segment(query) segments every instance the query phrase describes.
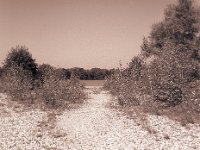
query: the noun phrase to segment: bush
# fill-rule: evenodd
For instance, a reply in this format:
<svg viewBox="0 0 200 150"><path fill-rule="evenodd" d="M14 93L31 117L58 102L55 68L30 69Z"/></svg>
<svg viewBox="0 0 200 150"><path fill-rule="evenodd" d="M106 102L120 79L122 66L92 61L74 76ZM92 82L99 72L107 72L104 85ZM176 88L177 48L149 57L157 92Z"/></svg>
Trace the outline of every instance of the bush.
<svg viewBox="0 0 200 150"><path fill-rule="evenodd" d="M138 97L139 93L138 88L140 87L136 86L136 82L132 80L126 76L124 74L126 73L121 70L112 75L111 77L107 78L105 83L104 86L105 89L110 91L111 94L115 96L118 100L119 104L124 106L133 105L138 105L140 103Z"/></svg>
<svg viewBox="0 0 200 150"><path fill-rule="evenodd" d="M33 90L32 84L31 75L30 71L25 70L21 67L14 65L11 66L5 70L4 74L3 72L2 80L4 87L3 87L5 92L9 94L12 98L14 100L23 100L33 101L32 96L32 88Z"/></svg>
<svg viewBox="0 0 200 150"><path fill-rule="evenodd" d="M140 57L138 56L139 57L134 57L127 68L123 69L122 68L117 71L109 78L107 78L107 79L104 86L106 89L110 91L110 93L116 97L117 97L119 104L125 106L137 105L141 105L143 102L142 100L145 94L149 94L149 87L147 69L146 65Z"/></svg>
<svg viewBox="0 0 200 150"><path fill-rule="evenodd" d="M16 46L15 48L11 48L11 49L6 58L3 64L3 68L9 68L13 66L14 65L20 67L24 68L23 69L23 70L30 71L30 72L32 76L32 78L36 77L37 75L37 62L36 64L35 59L33 59L31 54L25 46Z"/></svg>
<svg viewBox="0 0 200 150"><path fill-rule="evenodd" d="M83 87L79 84L78 80L73 79L67 80L59 78L59 76L57 76L57 73L54 68L49 65L44 65L39 69L43 70L42 73L42 77L43 83L42 87L38 90L38 95L40 95L44 102L48 107L56 108L58 107L65 106L70 103L75 103L84 101L85 95L83 91Z"/></svg>
<svg viewBox="0 0 200 150"><path fill-rule="evenodd" d="M6 70L12 70L12 67L15 70L21 68L20 70L22 70L27 73L28 72L29 79L32 83L32 88L36 88L38 85L37 81L36 83L38 76L38 70L37 66L38 66L34 59L33 59L31 54L25 46L16 46L15 48L11 48L11 49L6 58L4 61L3 65L3 69Z"/></svg>
<svg viewBox="0 0 200 150"><path fill-rule="evenodd" d="M12 100L22 101L29 103L33 103L37 102L37 105L41 106L45 105L48 107L58 108L57 107L65 106L69 103L73 103L82 102L85 97L83 90L83 86L80 85L78 81L74 79L66 80L62 77L62 73L58 70L48 64L44 64L39 67L39 71L34 59L32 59L32 55L29 53L25 47L17 47L12 49L8 55L5 61L4 60L3 72L0 79L2 84L0 84L5 92L11 96Z"/></svg>

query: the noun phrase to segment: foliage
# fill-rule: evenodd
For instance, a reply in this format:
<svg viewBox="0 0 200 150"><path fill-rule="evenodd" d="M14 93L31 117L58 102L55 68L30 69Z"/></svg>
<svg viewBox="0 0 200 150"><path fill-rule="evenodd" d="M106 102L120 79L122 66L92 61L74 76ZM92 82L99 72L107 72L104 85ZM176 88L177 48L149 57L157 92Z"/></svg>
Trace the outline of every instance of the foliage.
<svg viewBox="0 0 200 150"><path fill-rule="evenodd" d="M55 68L48 64L41 64L43 65L39 65L38 70L38 74L40 85L41 86L44 84L45 80L45 79L49 79L51 77L52 73L55 69Z"/></svg>
<svg viewBox="0 0 200 150"><path fill-rule="evenodd" d="M2 76L2 82L4 86L4 91L10 95L13 100L21 100L25 101L25 100L33 102L32 95L32 83L31 76L32 76L30 71L26 70L23 69L23 68L16 65L13 65L6 69Z"/></svg>
<svg viewBox="0 0 200 150"><path fill-rule="evenodd" d="M162 52L162 47L165 45L166 41L170 40L174 42L174 44L179 44L186 45L191 48L193 47L195 50L195 45L199 31L200 25L199 27L200 20L199 15L200 13L198 8L194 6L194 4L192 0L179 0L177 5L169 5L165 11L165 17L163 21L154 25L153 27L150 35L151 43L155 49L151 49L158 52ZM189 50L193 51L193 48Z"/></svg>
<svg viewBox="0 0 200 150"><path fill-rule="evenodd" d="M54 107L63 107L67 105L69 103L73 103L82 102L82 101L85 97L85 95L83 91L83 86L80 85L78 81L78 80L73 79L69 80L64 80L59 78L56 73L57 73L54 69L54 68L49 67L48 74L48 76L45 76L43 81L44 83L42 87L39 91L39 93L47 106Z"/></svg>
<svg viewBox="0 0 200 150"><path fill-rule="evenodd" d="M71 75L71 73L70 69L60 68L59 68L54 71L58 72L56 73L58 77L58 78L63 79L70 79Z"/></svg>
<svg viewBox="0 0 200 150"><path fill-rule="evenodd" d="M105 69L95 68L85 70L87 69L85 69L76 67L74 68L68 69L64 69L68 72L66 73L65 74L66 78L69 79L71 75L72 74L73 74L81 80L103 80L107 77L111 76L111 74L112 74L116 71L113 69L109 69L111 70Z"/></svg>
<svg viewBox="0 0 200 150"><path fill-rule="evenodd" d="M10 95L13 100L21 101L31 103L37 102L38 105L43 106L43 104L48 107L58 108L56 107L66 106L66 104L71 103L82 102L85 97L83 90L83 86L79 84L78 80L72 79L68 80L63 76L63 72L66 73L66 70L62 69L57 69L48 64L39 65L39 69L33 58L32 60L32 55L28 52L26 48L17 46L16 48L12 48L11 52L7 56L4 62L3 71L1 78L1 82L3 86L3 90L9 95Z"/></svg>
<svg viewBox="0 0 200 150"><path fill-rule="evenodd" d="M187 53L183 53L180 51L184 50L184 46L180 45L174 46L173 43L166 43L166 44L163 48L163 52L160 56L160 58L155 59L150 66L150 72L149 74L152 85L152 91L154 95L156 100L160 100L160 101L168 103L170 105L175 105L182 101L184 96L183 94L188 94L182 92L187 90L184 89L187 89L190 82L194 82L198 77L198 63L194 61L192 61L190 57Z"/></svg>
<svg viewBox="0 0 200 150"><path fill-rule="evenodd" d="M162 22L154 24L149 37L143 39L143 43L141 47L141 54L133 58L132 62L130 62L127 68L120 70L109 78L107 80L105 87L110 90L111 93L118 97L118 100L122 101L121 104L131 105L129 101L137 101L137 104L143 104L145 100L141 96L151 95L151 98L159 102L165 106L174 106L189 99L191 92L196 89L198 84L194 84L199 80L200 75L199 70L199 59L200 39L199 35L200 27L200 13L199 9L195 7L192 0L179 0L177 5L169 5L165 11L165 16ZM191 85L197 85L192 87Z"/></svg>
<svg viewBox="0 0 200 150"><path fill-rule="evenodd" d="M189 93L186 93L189 84L199 79L199 66L198 62L196 58L199 57L196 51L199 47L197 44L198 35L200 27L199 16L199 10L194 7L192 1L188 0L179 0L179 5L170 5L165 11L165 17L164 21L154 25L150 37L150 41L147 45L146 49L151 47L151 53L150 55L155 57L149 68L150 71L149 74L151 82L152 90L155 100L158 100L164 102L169 106L177 104L184 100L184 97Z"/></svg>
<svg viewBox="0 0 200 150"><path fill-rule="evenodd" d="M4 68L6 69L12 67L14 65L20 67L22 67L24 71L25 70L30 71L32 76L32 77L36 77L37 75L37 62L36 64L35 59L33 59L31 54L30 53L29 51L28 53L28 48L27 48L24 46L16 46L15 48L11 48L11 50L8 54L3 64L4 64L3 67Z"/></svg>
<svg viewBox="0 0 200 150"><path fill-rule="evenodd" d="M114 74L106 80L104 87L105 88L111 92L118 100L120 104L124 106L135 105L140 105L141 103L140 99L142 98L145 93L148 93L148 78L146 70L147 70L145 64L140 57L134 57L127 68L123 69L122 68L115 72L115 74Z"/></svg>

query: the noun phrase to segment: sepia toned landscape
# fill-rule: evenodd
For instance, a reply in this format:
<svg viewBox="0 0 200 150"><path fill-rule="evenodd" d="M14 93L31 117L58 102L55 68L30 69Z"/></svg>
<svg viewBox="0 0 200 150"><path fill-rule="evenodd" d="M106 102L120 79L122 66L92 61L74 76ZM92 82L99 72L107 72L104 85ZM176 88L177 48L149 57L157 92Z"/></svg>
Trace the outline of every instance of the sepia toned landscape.
<svg viewBox="0 0 200 150"><path fill-rule="evenodd" d="M22 0L0 0L0 17L4 21L0 21L0 42L0 59L1 63L0 68L0 149L5 150L104 150L196 150L200 149L200 2L196 0L171 0L167 1L155 0L150 1L118 0L85 0L81 1L65 0L52 1L48 0L32 0L28 1Z"/></svg>

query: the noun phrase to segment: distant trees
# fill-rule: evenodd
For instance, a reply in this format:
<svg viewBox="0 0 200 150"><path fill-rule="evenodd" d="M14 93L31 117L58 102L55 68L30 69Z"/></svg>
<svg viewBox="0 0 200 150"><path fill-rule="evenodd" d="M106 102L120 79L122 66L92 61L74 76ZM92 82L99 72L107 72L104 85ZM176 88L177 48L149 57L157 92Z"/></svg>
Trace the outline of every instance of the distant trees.
<svg viewBox="0 0 200 150"><path fill-rule="evenodd" d="M86 70L82 68L75 67L68 70L72 73L70 74L72 74L78 78L82 80L84 80L85 78L85 81L88 77L88 73L87 70Z"/></svg>
<svg viewBox="0 0 200 150"><path fill-rule="evenodd" d="M62 79L70 79L71 75L71 73L70 69L60 68L59 68L55 70L58 77Z"/></svg>
<svg viewBox="0 0 200 150"><path fill-rule="evenodd" d="M59 73L61 77L61 78L66 79L70 79L70 78L72 74L81 80L103 80L107 77L111 76L115 71L115 69L109 69L111 70L106 69L102 69L98 68L87 69L76 67L68 69L61 68L58 68L57 70Z"/></svg>

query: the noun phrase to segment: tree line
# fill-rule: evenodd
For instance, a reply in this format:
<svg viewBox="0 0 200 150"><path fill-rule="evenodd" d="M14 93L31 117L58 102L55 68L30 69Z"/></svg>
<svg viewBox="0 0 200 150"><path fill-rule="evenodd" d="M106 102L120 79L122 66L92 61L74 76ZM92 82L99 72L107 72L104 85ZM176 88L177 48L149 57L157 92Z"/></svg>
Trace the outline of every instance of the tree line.
<svg viewBox="0 0 200 150"><path fill-rule="evenodd" d="M18 54L22 56L19 57L23 57L25 58L21 60L17 60L17 59L14 61L18 61L20 62L17 63L22 65L22 63L21 61L23 61L23 65L24 69L32 70L31 71L34 77L35 76L41 76L50 69L54 71L57 76L61 79L69 79L72 77L79 78L77 79L84 80L105 80L106 78L111 76L117 70L115 69L106 69L96 68L86 69L78 67L70 68L69 69L63 68L58 68L54 67L49 64L43 64L36 66L33 61L34 60L26 60L29 62L24 62L24 61L27 56L27 54ZM4 64L4 68L0 67L0 76L5 68L9 67L12 64L6 63L6 67ZM15 56L18 57L20 56ZM16 58L12 58L14 59Z"/></svg>
<svg viewBox="0 0 200 150"><path fill-rule="evenodd" d="M81 80L103 80L112 75L115 71L115 69L103 69L97 68L87 69L76 67L68 69L63 68L59 68L55 69L55 70L60 78L66 79L70 79L71 76L74 76L80 79ZM40 66L39 65L39 69L45 67L46 65L44 64Z"/></svg>

